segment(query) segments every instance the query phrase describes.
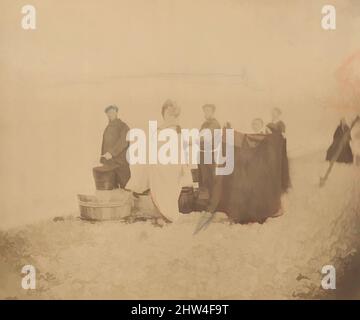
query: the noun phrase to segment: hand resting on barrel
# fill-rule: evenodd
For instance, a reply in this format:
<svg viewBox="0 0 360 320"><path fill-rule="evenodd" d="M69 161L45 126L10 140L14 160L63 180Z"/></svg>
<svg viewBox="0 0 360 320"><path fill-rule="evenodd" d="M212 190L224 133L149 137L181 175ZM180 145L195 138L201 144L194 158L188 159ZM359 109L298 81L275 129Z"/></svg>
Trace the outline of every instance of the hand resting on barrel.
<svg viewBox="0 0 360 320"><path fill-rule="evenodd" d="M104 157L107 161L108 160L112 159L112 157L111 153L107 152L105 154L100 157Z"/></svg>

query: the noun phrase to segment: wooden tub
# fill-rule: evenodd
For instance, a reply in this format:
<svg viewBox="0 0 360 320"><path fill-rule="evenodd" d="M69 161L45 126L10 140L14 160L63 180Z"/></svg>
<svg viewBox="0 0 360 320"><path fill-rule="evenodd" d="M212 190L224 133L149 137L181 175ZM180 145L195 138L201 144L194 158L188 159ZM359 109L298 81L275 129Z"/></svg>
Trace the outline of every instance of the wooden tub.
<svg viewBox="0 0 360 320"><path fill-rule="evenodd" d="M124 191L123 197L118 197L118 199L111 199L108 201L102 201L97 197L92 195L88 195L78 194L78 200L80 211L80 218L87 220L99 221L114 220L119 220L123 219L127 217L131 214L132 202L131 193Z"/></svg>

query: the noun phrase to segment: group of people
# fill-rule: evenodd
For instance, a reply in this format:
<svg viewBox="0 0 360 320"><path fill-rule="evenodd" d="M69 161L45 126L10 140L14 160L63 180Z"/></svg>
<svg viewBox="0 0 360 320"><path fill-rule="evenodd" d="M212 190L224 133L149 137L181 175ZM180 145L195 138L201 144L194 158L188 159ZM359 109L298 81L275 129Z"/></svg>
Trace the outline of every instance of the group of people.
<svg viewBox="0 0 360 320"><path fill-rule="evenodd" d="M201 145L205 141L200 141L200 148L199 163L195 169L190 165L180 163L168 165L160 164L145 165L137 164L129 164L127 158L129 126L118 117L118 106L112 105L104 109L109 121L104 131L101 152L102 170L111 171L114 178L114 188L122 188L131 191L134 197L145 195L150 195L153 203L161 217L168 221L175 221L181 212L181 195L185 187L193 187L195 181L199 189L198 195L206 205L201 209L210 212L223 211L236 222L244 223L251 222L262 222L271 216L277 216L281 210L281 195L290 187L290 182L285 133L286 127L281 118L281 109L275 108L271 110L271 120L266 126L261 118L254 118L251 123L252 132L246 134L235 131L235 166L234 172L228 176L216 176L215 171L218 164L214 161L210 163L204 161L206 151L212 153L213 149L208 150ZM358 116L350 126L343 118L335 132L333 142L327 152L326 159L331 162L360 163L359 141L360 133L360 120ZM172 100L166 100L161 109L162 124L155 129L159 132L165 129L172 129L180 136L181 130L179 123L181 108ZM204 115L204 121L199 129L213 131L218 129L231 128L229 121L222 126L215 116L216 108L215 104L204 104L202 108ZM166 142L159 142L157 147L160 148Z"/></svg>
<svg viewBox="0 0 360 320"><path fill-rule="evenodd" d="M252 120L251 126L254 133L261 134L270 134L276 132L283 134L285 134L286 128L285 124L284 123L281 119L282 112L281 109L277 108L273 108L271 112L271 122L264 126L264 120L260 118L256 118Z"/></svg>
<svg viewBox="0 0 360 320"><path fill-rule="evenodd" d="M135 198L150 193L153 203L165 220L174 221L179 215L179 196L183 188L192 185L194 181L194 169L189 165L180 164L176 165L164 165L160 164L150 165L130 165L127 160L126 155L129 145L126 137L130 127L118 117L118 107L113 104L104 109L109 121L104 131L101 152L101 162L106 169L114 172L115 180L115 187L123 188L132 192ZM200 162L197 168L197 180L199 187L202 191L202 195L206 194L207 202L211 203L216 178L215 174L216 162L204 164L204 150L200 154ZM281 112L280 108L274 108L271 113L272 121L265 126L261 118L254 119L251 124L253 135L264 136L274 134L285 135L285 125L281 118ZM163 121L157 130L172 129L179 134L181 130L179 119L181 111L180 107L172 100L166 100L161 109ZM200 131L208 128L212 132L216 129L223 129L215 115L217 107L213 104L204 104L202 108L205 120L200 127ZM231 124L227 122L223 127L230 128ZM205 210L210 210L208 206Z"/></svg>

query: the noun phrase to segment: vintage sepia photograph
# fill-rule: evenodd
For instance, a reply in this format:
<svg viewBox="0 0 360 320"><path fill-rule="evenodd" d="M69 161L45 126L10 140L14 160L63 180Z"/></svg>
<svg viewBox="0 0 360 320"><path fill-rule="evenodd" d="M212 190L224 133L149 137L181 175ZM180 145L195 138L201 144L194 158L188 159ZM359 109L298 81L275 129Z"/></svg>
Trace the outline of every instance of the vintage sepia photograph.
<svg viewBox="0 0 360 320"><path fill-rule="evenodd" d="M0 0L0 300L133 300L127 314L165 316L171 314L227 315L231 310L228 300L360 300L360 0L196 0ZM179 300L177 309L162 307L161 300ZM149 308L141 303L147 300L160 300ZM183 308L181 300L194 301Z"/></svg>

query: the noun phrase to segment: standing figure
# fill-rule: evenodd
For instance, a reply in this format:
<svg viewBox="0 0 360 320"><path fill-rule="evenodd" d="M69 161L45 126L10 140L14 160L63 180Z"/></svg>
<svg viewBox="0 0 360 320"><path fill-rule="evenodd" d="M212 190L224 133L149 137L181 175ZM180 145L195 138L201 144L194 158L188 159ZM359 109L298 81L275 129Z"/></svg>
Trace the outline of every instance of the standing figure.
<svg viewBox="0 0 360 320"><path fill-rule="evenodd" d="M333 141L331 145L327 150L326 159L328 161L332 161L334 156L339 152L340 152L338 158L334 161L342 163L353 163L353 154L350 145L351 136L348 135L347 141L343 141L344 135L348 133L350 129L349 125L347 124L345 119L343 118L340 122L334 133L333 137ZM342 148L341 152L339 148Z"/></svg>
<svg viewBox="0 0 360 320"><path fill-rule="evenodd" d="M104 131L101 152L101 157L100 161L106 170L114 171L115 175L115 183L116 187L124 188L130 178L130 171L129 164L126 158L126 154L129 144L126 138L129 128L127 124L118 118L118 107L114 105L110 105L104 110L109 120L108 124Z"/></svg>
<svg viewBox="0 0 360 320"><path fill-rule="evenodd" d="M213 135L214 137L214 129L221 129L219 122L215 119L214 115L216 110L216 106L212 104L206 104L202 107L204 114L205 121L201 126L200 132L201 131L208 128L211 132L211 141L207 141L206 134L200 142L200 146L201 152L200 152L199 175L199 187L208 194L206 197L211 198L214 184L215 172L216 168L216 164L214 160L214 154L213 150L215 149ZM206 156L211 156L212 162L213 163L205 163ZM210 144L212 148L207 148L206 144ZM206 154L211 152L211 155Z"/></svg>
<svg viewBox="0 0 360 320"><path fill-rule="evenodd" d="M178 160L178 163L161 164L161 163L154 164L149 166L149 184L151 197L154 204L166 221L174 222L182 215L179 211L178 201L182 187L182 183L185 172L186 166L182 164ZM178 155L180 155L182 146L180 134L181 132L181 128L179 124L179 118L181 111L175 101L168 99L163 105L161 111L163 122L159 127L157 134L161 135L163 130L167 130L168 133L172 133L173 139L172 138L167 141L159 141L158 144L158 153L163 145L172 142L178 147Z"/></svg>
<svg viewBox="0 0 360 320"><path fill-rule="evenodd" d="M282 139L280 139L282 147L281 153L282 157L281 171L282 171L281 179L282 191L286 192L291 185L289 173L289 165L287 155L287 142L285 132L286 134L286 128L285 123L281 120L282 112L283 111L279 108L276 107L271 110L271 121L266 127L266 134L273 134L280 135Z"/></svg>
<svg viewBox="0 0 360 320"><path fill-rule="evenodd" d="M136 198L139 198L139 195L144 195L149 191L153 203L156 209L150 213L154 218L161 218L167 222L174 222L182 215L179 211L179 198L183 185L184 177L190 175L188 166L181 164L180 159L175 163L164 163L159 160L155 163L144 165L139 164L135 165L131 165L131 178L128 184L127 188L131 190ZM165 147L176 146L178 155L182 154L181 128L179 124L179 118L181 111L174 100L167 99L162 107L161 112L163 123L159 126L155 132L149 132L149 139L154 139L156 143L158 157L160 157L160 151ZM166 135L167 139L158 140L160 135Z"/></svg>
<svg viewBox="0 0 360 320"><path fill-rule="evenodd" d="M273 108L271 112L271 117L272 121L268 124L267 125L267 133L277 133L285 135L286 127L284 123L281 119L282 112L280 108Z"/></svg>

